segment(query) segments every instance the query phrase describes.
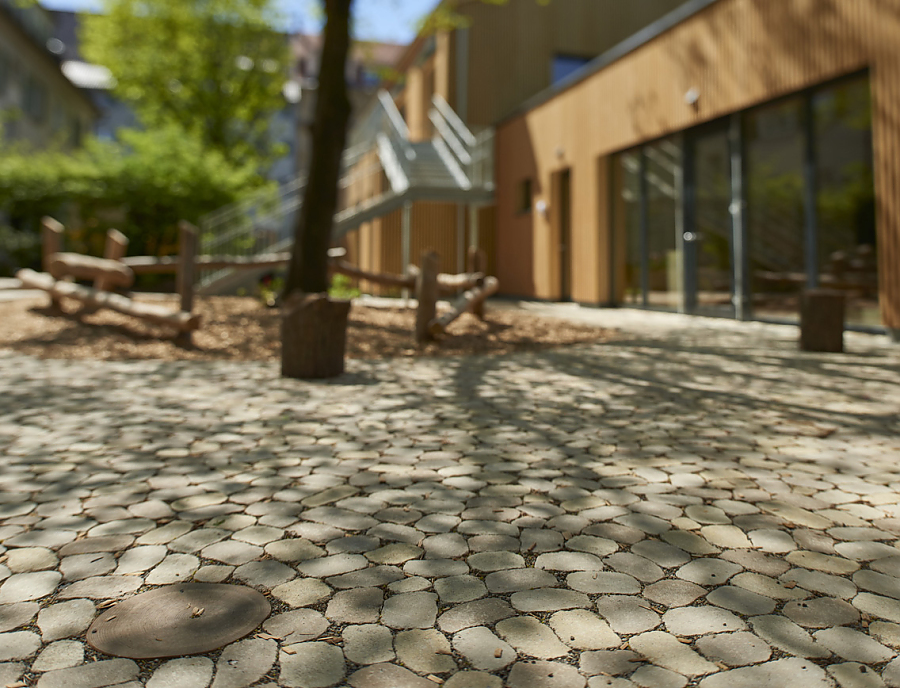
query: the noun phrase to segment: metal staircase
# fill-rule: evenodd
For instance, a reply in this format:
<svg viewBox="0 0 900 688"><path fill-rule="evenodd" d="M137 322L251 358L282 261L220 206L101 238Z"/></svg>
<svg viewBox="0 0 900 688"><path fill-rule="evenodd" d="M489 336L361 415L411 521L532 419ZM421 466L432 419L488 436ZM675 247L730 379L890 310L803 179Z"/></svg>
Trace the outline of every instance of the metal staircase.
<svg viewBox="0 0 900 688"><path fill-rule="evenodd" d="M434 96L429 114L435 133L430 141L412 142L405 122L388 93L381 90L371 108L350 133L340 181L340 201L332 233L332 242L336 244L348 233L362 224L384 216L414 201L434 201L476 205L492 203L494 191L493 168L493 131L488 129L475 136L440 96ZM294 223L305 192L305 178L299 178L275 190L265 190L243 201L218 210L200 219L200 252L205 255L251 256L289 250L293 240ZM199 287L205 293L222 293L233 290L237 282L255 278L250 274L226 270L200 274Z"/></svg>

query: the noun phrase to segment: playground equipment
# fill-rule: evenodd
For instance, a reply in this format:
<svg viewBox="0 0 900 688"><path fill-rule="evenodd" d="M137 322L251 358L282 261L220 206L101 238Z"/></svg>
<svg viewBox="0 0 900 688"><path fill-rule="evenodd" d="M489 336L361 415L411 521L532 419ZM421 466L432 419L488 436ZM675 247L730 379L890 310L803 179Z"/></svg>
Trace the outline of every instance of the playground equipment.
<svg viewBox="0 0 900 688"><path fill-rule="evenodd" d="M80 301L88 311L105 308L150 322L177 328L181 341L190 342L191 332L200 328L200 315L193 313L197 270L230 269L255 269L288 265L290 253L263 254L247 257L197 255L198 229L186 221L179 222L179 255L170 257L135 256L125 257L128 239L114 228L108 231L103 258L61 251L64 226L52 218L46 217L42 219L43 273L27 269L18 271L17 276L25 287L43 290L49 294L53 306L60 307L62 297ZM439 274L439 256L433 252L422 254L421 267L411 266L406 274L372 273L358 268L345 261L346 249L334 248L329 251L329 268L332 272L382 285L413 291L417 297L416 341L420 343L436 339L454 321L467 311L483 318L483 302L498 291L498 279L484 275L485 257L483 251L473 249L469 256L472 272L457 274ZM157 274L176 272L180 304L177 312L158 305L137 302L129 297L112 291L132 287L136 274ZM463 290L463 294L452 303L449 311L438 317L437 304L439 296L457 293ZM92 288L75 284L74 279L94 281Z"/></svg>

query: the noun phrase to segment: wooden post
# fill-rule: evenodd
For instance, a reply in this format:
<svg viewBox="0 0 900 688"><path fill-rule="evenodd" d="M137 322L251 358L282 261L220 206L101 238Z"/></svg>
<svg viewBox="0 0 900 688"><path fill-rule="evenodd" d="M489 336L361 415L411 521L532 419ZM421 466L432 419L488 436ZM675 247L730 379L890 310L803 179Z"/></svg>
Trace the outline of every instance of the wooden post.
<svg viewBox="0 0 900 688"><path fill-rule="evenodd" d="M416 284L416 296L418 300L415 335L416 342L421 344L434 338L429 330L429 324L436 314L436 305L438 294L438 277L440 257L435 251L428 251L422 255L420 268Z"/></svg>
<svg viewBox="0 0 900 688"><path fill-rule="evenodd" d="M487 277L483 280L483 284L465 292L462 296L453 303L450 310L432 320L429 325L429 330L434 336L444 333L449 325L467 311L473 311L484 303L487 298L497 292L499 288L499 281L494 277Z"/></svg>
<svg viewBox="0 0 900 688"><path fill-rule="evenodd" d="M128 240L122 233L115 229L108 229L104 251L104 259L115 261L119 261L124 258L128 243ZM106 276L100 275L94 279L93 289L100 291L110 291L116 286L123 286L122 284L116 284ZM89 314L95 312L98 308L86 304L81 311L82 314ZM124 286L131 286L130 283ZM133 272L131 278L133 281Z"/></svg>
<svg viewBox="0 0 900 688"><path fill-rule="evenodd" d="M55 254L49 262L48 271L50 275L59 280L70 278L79 279L92 279L96 282L103 281L105 288L97 291L108 291L114 288L127 288L133 285L134 273L129 267L119 262L78 254L61 252Z"/></svg>
<svg viewBox="0 0 900 688"><path fill-rule="evenodd" d="M115 229L109 229L107 233L104 254L104 258L108 260L120 261L125 255L129 241L121 232ZM109 290L111 286L104 277L98 277L95 281L93 287L97 290Z"/></svg>
<svg viewBox="0 0 900 688"><path fill-rule="evenodd" d="M800 350L818 352L843 352L843 340L845 301L843 292L834 290L816 289L803 292L801 307Z"/></svg>
<svg viewBox="0 0 900 688"><path fill-rule="evenodd" d="M165 307L154 304L135 302L127 297L119 294L96 290L69 282L56 280L46 273L38 273L28 269L19 270L16 275L25 287L44 290L54 296L64 296L96 308L107 308L120 313L158 324L167 325L183 330L197 329L200 325L200 316L174 311L168 311Z"/></svg>
<svg viewBox="0 0 900 688"><path fill-rule="evenodd" d="M486 274L487 262L486 252L482 249L472 245L469 249L468 261L469 259L471 273L479 273ZM475 306L471 311L479 319L484 320L484 302L482 301Z"/></svg>
<svg viewBox="0 0 900 688"><path fill-rule="evenodd" d="M411 238L411 229L412 203L407 202L402 206L401 223L401 266L404 272L408 271L410 264ZM402 298L406 301L409 297L409 290L405 288L402 292Z"/></svg>
<svg viewBox="0 0 900 688"><path fill-rule="evenodd" d="M195 264L198 240L198 229L186 221L180 221L179 226L179 259L177 277L177 289L180 296L180 311L186 313L193 312L194 298ZM187 345L191 344L191 332L183 332L179 337L179 343Z"/></svg>
<svg viewBox="0 0 900 688"><path fill-rule="evenodd" d="M41 221L42 231L42 265L44 272L49 272L49 266L53 256L61 251L62 245L62 236L64 229L63 225L49 216L44 216ZM51 294L50 299L52 308L61 309L61 301L59 297Z"/></svg>

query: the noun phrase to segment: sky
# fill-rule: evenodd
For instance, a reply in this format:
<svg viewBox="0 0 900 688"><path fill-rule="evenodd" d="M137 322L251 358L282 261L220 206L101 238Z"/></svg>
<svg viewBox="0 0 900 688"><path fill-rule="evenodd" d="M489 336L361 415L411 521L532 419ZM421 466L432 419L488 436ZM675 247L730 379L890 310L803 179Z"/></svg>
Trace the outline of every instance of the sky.
<svg viewBox="0 0 900 688"><path fill-rule="evenodd" d="M400 43L409 43L416 34L417 21L437 4L437 0L354 0L354 7L356 26L356 37L360 39ZM290 19L291 29L311 33L317 32L320 27L318 0L276 0ZM97 10L101 6L99 0L40 0L42 5L49 9L78 10Z"/></svg>

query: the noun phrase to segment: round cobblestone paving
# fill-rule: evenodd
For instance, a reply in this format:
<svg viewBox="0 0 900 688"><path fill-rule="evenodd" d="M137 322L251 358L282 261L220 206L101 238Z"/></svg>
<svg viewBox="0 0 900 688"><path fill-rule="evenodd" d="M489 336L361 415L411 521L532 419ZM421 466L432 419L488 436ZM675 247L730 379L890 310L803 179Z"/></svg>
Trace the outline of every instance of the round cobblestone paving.
<svg viewBox="0 0 900 688"><path fill-rule="evenodd" d="M280 379L277 364L57 361L0 352L0 685L240 688L255 686L384 688L718 686L900 687L900 351L878 336L847 334L847 355L798 353L796 328L571 308L565 313L621 330L614 342L508 356L350 362L345 376L323 384ZM242 584L266 597L273 614L254 623L249 636L195 657L169 660L111 659L83 643L87 628L145 592L196 583Z"/></svg>
<svg viewBox="0 0 900 688"><path fill-rule="evenodd" d="M90 646L108 655L135 659L164 658L198 654L218 649L247 635L269 615L271 606L264 596L256 590L244 586L200 583L183 583L154 589L126 599L98 616L87 631L86 639Z"/></svg>

